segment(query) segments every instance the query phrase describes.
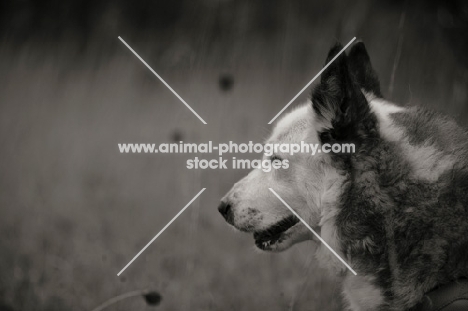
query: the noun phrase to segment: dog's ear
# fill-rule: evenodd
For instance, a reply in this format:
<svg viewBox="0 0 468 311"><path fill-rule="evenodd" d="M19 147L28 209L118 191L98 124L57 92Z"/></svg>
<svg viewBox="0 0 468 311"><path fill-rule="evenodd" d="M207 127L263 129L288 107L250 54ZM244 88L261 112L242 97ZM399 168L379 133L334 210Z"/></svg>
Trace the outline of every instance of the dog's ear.
<svg viewBox="0 0 468 311"><path fill-rule="evenodd" d="M344 101L347 91L347 78L348 72L347 67L346 56L343 52L337 59L335 59L321 75L321 83L313 90L312 97L312 104L316 114L324 121L332 123L330 122L346 107L342 107L347 103ZM341 44L336 44L329 52L325 64L328 64L337 54L342 48Z"/></svg>
<svg viewBox="0 0 468 311"><path fill-rule="evenodd" d="M317 119L322 125L320 136L322 143L336 141L357 141L366 136L366 130L369 126L368 122L372 117L369 106L366 99L362 93L359 86L352 80L349 70L347 57L343 52L334 60L322 74L320 83L314 89L312 95L312 103ZM338 53L343 48L339 43L330 50L325 64L330 62Z"/></svg>
<svg viewBox="0 0 468 311"><path fill-rule="evenodd" d="M370 58L368 54L365 46L363 42L356 42L352 47L348 55L348 58L350 71L358 85L362 88L367 92L372 93L377 97L382 98L382 95L380 89L380 83L377 75L371 64Z"/></svg>

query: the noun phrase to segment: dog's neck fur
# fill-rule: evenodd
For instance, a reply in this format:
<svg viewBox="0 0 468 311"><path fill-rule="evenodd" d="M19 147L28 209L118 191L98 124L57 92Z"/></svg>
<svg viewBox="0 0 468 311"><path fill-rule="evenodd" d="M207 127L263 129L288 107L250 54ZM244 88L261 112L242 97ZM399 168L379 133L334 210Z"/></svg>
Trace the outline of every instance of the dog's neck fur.
<svg viewBox="0 0 468 311"><path fill-rule="evenodd" d="M350 282L350 277L345 278L345 293L355 290L359 280L359 288L373 293L376 306L388 305L398 309L406 309L420 300L424 294L435 286L467 273L466 261L460 260L449 265L443 263L448 253L458 257L461 251L456 245L449 250L445 250L452 236L457 235L461 241L464 228L437 228L432 225L433 217L443 217L460 226L455 220L463 214L468 200L459 190L468 184L465 166L467 153L466 143L462 144L451 137L455 136L462 140L467 136L453 121L422 110L402 108L380 99L370 96L368 101L377 122L379 136L369 144L364 143L350 159L350 165L344 170L337 169L327 173L321 195L321 236L338 254L363 275L356 278L346 291L346 284ZM316 255L318 260L332 271L342 275L346 274L346 269L325 247L321 246ZM414 129L415 123L434 124L433 132L422 138L409 131ZM348 300L359 299L359 292L353 292ZM437 271L443 267L445 272L429 274L428 271ZM419 222L418 229L411 227L413 222ZM411 267L404 266L407 259L412 263Z"/></svg>

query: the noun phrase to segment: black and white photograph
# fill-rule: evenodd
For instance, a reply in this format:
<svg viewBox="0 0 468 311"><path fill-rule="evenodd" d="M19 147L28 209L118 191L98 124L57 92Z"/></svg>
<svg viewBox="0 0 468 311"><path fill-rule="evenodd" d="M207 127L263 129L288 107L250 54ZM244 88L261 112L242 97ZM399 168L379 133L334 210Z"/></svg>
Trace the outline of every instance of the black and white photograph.
<svg viewBox="0 0 468 311"><path fill-rule="evenodd" d="M0 311L414 311L467 311L468 303L468 2L463 0L376 0L255 0L68 0L5 0L0 6Z"/></svg>

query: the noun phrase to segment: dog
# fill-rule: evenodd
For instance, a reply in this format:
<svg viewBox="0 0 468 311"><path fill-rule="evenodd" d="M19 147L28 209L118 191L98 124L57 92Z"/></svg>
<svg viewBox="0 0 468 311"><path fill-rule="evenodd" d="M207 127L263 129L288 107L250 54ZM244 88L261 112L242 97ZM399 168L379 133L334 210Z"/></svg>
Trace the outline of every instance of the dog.
<svg viewBox="0 0 468 311"><path fill-rule="evenodd" d="M355 153L318 153L314 155L304 153L293 155L278 153L271 156L270 160L289 160L289 168L267 173L257 168L234 185L222 199L218 209L227 222L239 230L253 234L256 246L262 250L277 252L285 250L299 242L317 239L313 234L269 189L273 189L355 271L355 275L322 243L318 243L316 258L319 264L340 277L342 281L344 302L349 310L409 310L419 303L427 292L441 285L468 275L468 135L455 121L441 114L416 107L401 107L384 99L380 90L380 84L364 44L359 42L352 45L348 54L342 53L323 73L308 102L285 115L276 125L267 143L297 143L301 141L320 144L354 143ZM343 47L339 43L329 51L326 63L335 57Z"/></svg>

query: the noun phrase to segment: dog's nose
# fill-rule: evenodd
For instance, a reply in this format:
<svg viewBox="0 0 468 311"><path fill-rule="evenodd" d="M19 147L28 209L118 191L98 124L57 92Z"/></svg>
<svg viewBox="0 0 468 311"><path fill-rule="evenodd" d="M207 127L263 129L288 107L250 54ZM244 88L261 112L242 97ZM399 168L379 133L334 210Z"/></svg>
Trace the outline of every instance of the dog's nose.
<svg viewBox="0 0 468 311"><path fill-rule="evenodd" d="M221 214L226 220L229 223L231 223L233 218L232 213L231 204L228 202L221 201L220 206L219 204L218 209Z"/></svg>

